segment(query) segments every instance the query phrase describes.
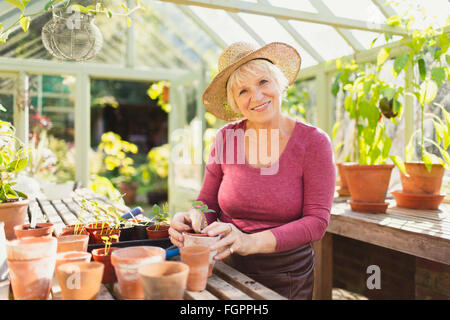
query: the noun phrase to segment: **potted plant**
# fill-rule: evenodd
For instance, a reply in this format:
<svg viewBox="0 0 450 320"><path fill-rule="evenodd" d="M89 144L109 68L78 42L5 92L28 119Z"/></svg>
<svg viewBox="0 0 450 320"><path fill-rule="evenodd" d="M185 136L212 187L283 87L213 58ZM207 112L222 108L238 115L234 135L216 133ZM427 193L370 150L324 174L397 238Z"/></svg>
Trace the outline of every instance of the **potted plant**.
<svg viewBox="0 0 450 320"><path fill-rule="evenodd" d="M393 123L397 124L396 117L401 115L402 106L398 99L402 90L380 79L379 73L384 63L388 57L380 52L375 69L371 64L363 65L357 65L354 60L349 62L337 61L338 69L342 71L337 76L333 88L333 93L339 90L340 85L346 95L344 105L350 120L354 122L354 129L353 152L347 156L347 160L353 161L344 163L344 177L347 182L351 197L350 204L352 210L361 212L382 213L386 211L388 204L385 200L392 170L395 165L387 164L392 141L386 134L384 118L390 119ZM385 101L392 101L392 114L382 111Z"/></svg>
<svg viewBox="0 0 450 320"><path fill-rule="evenodd" d="M148 237L150 239L155 239L168 238L169 236L168 231L170 226L167 224L168 214L168 204L164 203L161 207L156 204L153 205L152 210L153 215L152 219L154 222L154 224L146 228Z"/></svg>
<svg viewBox="0 0 450 320"><path fill-rule="evenodd" d="M29 202L25 194L14 188L16 174L26 168L28 159L22 143L15 135L15 128L11 123L0 120L0 209L0 221L4 222L5 233L7 241L15 238L14 226L25 224L25 219Z"/></svg>
<svg viewBox="0 0 450 320"><path fill-rule="evenodd" d="M118 248L111 247L113 240L117 238L116 234L111 236L104 236L103 238L105 246L104 248L93 249L92 254L94 261L100 262L104 264L104 271L102 281L102 283L111 283L117 280L115 273L114 268L111 263L111 253Z"/></svg>
<svg viewBox="0 0 450 320"><path fill-rule="evenodd" d="M450 64L450 57L447 53L449 46L449 37L444 30L436 30L431 26L425 29L416 31L403 40L409 51L397 57L394 63L394 76L398 77L403 70L408 74L412 74L417 81L408 81L408 90L404 92L405 100L409 96L417 99L420 105L420 128L416 129L405 149L405 162L398 156L393 158L401 173L402 190L392 192L399 207L405 207L415 209L437 209L446 194L441 194L442 180L445 169L450 169L450 157L447 150L450 144L450 114L441 104L433 103L438 93L438 88L448 81L446 75L448 71L442 62L445 55L446 64ZM435 130L435 139L425 136L425 123L433 126ZM399 25L408 26L410 19L391 19L389 23ZM432 112L426 112L427 107ZM432 62L427 65L425 61ZM415 153L418 148L418 155Z"/></svg>
<svg viewBox="0 0 450 320"><path fill-rule="evenodd" d="M200 215L191 215L192 225L194 232L183 232L184 242L184 246L205 246L210 247L220 240L220 235L212 237L205 233L201 233L201 231L206 225L202 225L202 221L206 222L206 218L205 213L214 212L214 210L208 208L208 206L201 201L194 201L192 205L191 210L200 211ZM217 250L210 251L208 276L211 276L214 266L215 262L214 257L217 253Z"/></svg>

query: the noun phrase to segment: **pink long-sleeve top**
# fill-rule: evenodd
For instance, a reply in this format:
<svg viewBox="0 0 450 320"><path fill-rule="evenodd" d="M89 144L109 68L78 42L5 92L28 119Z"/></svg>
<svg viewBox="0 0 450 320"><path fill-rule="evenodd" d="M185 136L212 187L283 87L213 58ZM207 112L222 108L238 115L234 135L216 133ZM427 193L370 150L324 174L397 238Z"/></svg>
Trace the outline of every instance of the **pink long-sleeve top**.
<svg viewBox="0 0 450 320"><path fill-rule="evenodd" d="M263 174L260 168L252 167L238 150L238 139L236 133L238 129L244 130L246 119L239 122L229 124L220 129L215 138L206 167L203 184L197 200L202 201L216 212L206 214L208 225L220 218L220 221L233 224L246 233L254 233L270 229L276 239L276 251L280 253L323 238L328 225L334 192L336 175L332 147L328 135L317 128L297 121L294 130L278 160L278 169L269 173Z"/></svg>

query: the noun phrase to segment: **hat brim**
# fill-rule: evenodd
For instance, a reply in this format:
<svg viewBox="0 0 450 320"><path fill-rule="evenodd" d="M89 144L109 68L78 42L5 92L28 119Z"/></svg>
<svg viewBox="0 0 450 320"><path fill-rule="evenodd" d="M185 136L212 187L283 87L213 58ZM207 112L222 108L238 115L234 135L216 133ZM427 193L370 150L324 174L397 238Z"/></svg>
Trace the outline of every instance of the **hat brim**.
<svg viewBox="0 0 450 320"><path fill-rule="evenodd" d="M237 113L228 106L226 85L231 74L242 65L252 60L259 59L265 59L270 61L275 65L277 65L286 77L290 85L296 80L301 64L301 58L296 49L284 43L273 42L253 51L227 67L216 75L204 92L202 96L203 103L206 109L217 117L227 121L234 121L242 119L242 115Z"/></svg>

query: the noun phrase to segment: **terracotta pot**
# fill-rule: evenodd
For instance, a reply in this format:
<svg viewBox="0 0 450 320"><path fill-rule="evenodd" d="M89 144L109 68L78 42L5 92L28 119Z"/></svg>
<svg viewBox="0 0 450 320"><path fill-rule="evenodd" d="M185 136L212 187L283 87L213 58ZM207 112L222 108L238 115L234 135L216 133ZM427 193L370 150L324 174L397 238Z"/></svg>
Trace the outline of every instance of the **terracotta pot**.
<svg viewBox="0 0 450 320"><path fill-rule="evenodd" d="M350 191L349 191L347 182L346 177L344 172L345 168L346 167L342 164L344 163L337 163L338 170L340 179L340 185L337 190L339 196L350 196Z"/></svg>
<svg viewBox="0 0 450 320"><path fill-rule="evenodd" d="M164 261L166 252L162 248L150 246L140 246L138 247L127 247L118 249L112 252L111 257L111 262L115 269L116 276L120 287L121 294L124 299L144 299L144 294L137 269L142 265Z"/></svg>
<svg viewBox="0 0 450 320"><path fill-rule="evenodd" d="M445 171L444 167L440 164L433 164L432 167L431 172L428 171L424 163L419 163L405 162L406 171L410 177L407 177L400 172L403 191L407 193L424 194L434 194L436 195L440 194L443 176Z"/></svg>
<svg viewBox="0 0 450 320"><path fill-rule="evenodd" d="M155 239L168 238L169 236L168 229L169 231L170 226L165 224L161 224L160 226L159 224L158 230L154 230L156 229L156 225L153 225L146 228L148 238L151 239Z"/></svg>
<svg viewBox="0 0 450 320"><path fill-rule="evenodd" d="M95 300L100 290L101 282L103 274L104 264L97 262L75 262L71 263L67 263L59 266L56 270L58 281L61 288L61 295L63 300Z"/></svg>
<svg viewBox="0 0 450 320"><path fill-rule="evenodd" d="M213 245L218 241L220 240L220 236L210 237L206 234L200 234L184 232L183 234L184 240L184 245L185 247L197 245L206 246L210 248ZM209 264L208 277L212 275L212 273L215 263L214 257L217 253L217 250L213 250L215 251L210 251L209 260Z"/></svg>
<svg viewBox="0 0 450 320"><path fill-rule="evenodd" d="M82 251L86 252L88 247L89 237L88 235L64 235L66 236L61 236L57 238L58 242L57 243L58 245L57 252L78 251Z"/></svg>
<svg viewBox="0 0 450 320"><path fill-rule="evenodd" d="M180 262L170 261L162 262L141 266L138 270L144 292L145 300L182 300L186 286L189 269L188 265Z"/></svg>
<svg viewBox="0 0 450 320"><path fill-rule="evenodd" d="M188 247L184 247L180 248L180 253L181 261L189 266L189 273L187 283L187 290L194 291L201 291L205 289L207 284L209 264L209 247L205 246L192 246Z"/></svg>
<svg viewBox="0 0 450 320"><path fill-rule="evenodd" d="M55 270L59 266L66 263L79 262L90 262L92 257L91 253L87 252L79 251L69 251L67 252L63 252L57 253L56 259Z"/></svg>
<svg viewBox="0 0 450 320"><path fill-rule="evenodd" d="M388 204L385 200L388 188L392 170L394 166L393 164L373 165L363 165L346 163L344 171L350 192L351 199L350 204L352 210L360 212L375 213L385 213L388 206Z"/></svg>
<svg viewBox="0 0 450 320"><path fill-rule="evenodd" d="M135 181L131 183L121 183L119 186L119 190L121 194L124 194L123 198L125 202L126 205L131 205L135 203L136 202L137 190L138 185Z"/></svg>
<svg viewBox="0 0 450 320"><path fill-rule="evenodd" d="M114 242L119 242L119 239L121 231L118 229L104 229L100 230L97 230L93 232L94 243L99 244L105 243L105 242L102 238L102 236L107 236L116 235L119 237L116 239L112 238L111 237L110 242L116 243Z"/></svg>
<svg viewBox="0 0 450 320"><path fill-rule="evenodd" d="M94 231L100 230L107 229L111 226L110 225L108 222L97 222L86 225L85 227L88 232L90 236L89 239L89 243L95 243L93 235Z"/></svg>
<svg viewBox="0 0 450 320"><path fill-rule="evenodd" d="M66 235L76 235L80 234L89 235L89 233L83 225L68 225L70 226L63 227L59 236Z"/></svg>
<svg viewBox="0 0 450 320"><path fill-rule="evenodd" d="M438 210L440 204L445 197L445 194L427 194L407 193L401 190L399 191L393 191L392 193L396 200L396 203L398 207L410 208L411 209L434 210Z"/></svg>
<svg viewBox="0 0 450 320"><path fill-rule="evenodd" d="M102 279L102 283L112 283L117 281L114 268L111 262L111 253L118 248L114 247L109 247L106 252L106 255L105 253L105 249L103 248L94 249L92 250L92 254L94 261L99 262L104 264L104 271Z"/></svg>
<svg viewBox="0 0 450 320"><path fill-rule="evenodd" d="M17 240L8 241L6 245L7 253L7 260L9 272L9 276L13 293L15 300L44 300L48 299L51 287L52 278L56 261L56 254L57 242L56 238L50 237L28 237Z"/></svg>
<svg viewBox="0 0 450 320"><path fill-rule="evenodd" d="M30 201L27 199L21 201L6 203L0 203L0 221L4 222L4 228L7 241L8 240L12 240L17 238L14 231L14 227L18 225L24 225L26 217L28 205Z"/></svg>
<svg viewBox="0 0 450 320"><path fill-rule="evenodd" d="M54 225L51 223L37 223L35 229L30 229L30 224L26 224L15 226L14 229L15 234L18 239L26 237L52 237L52 234L54 229Z"/></svg>

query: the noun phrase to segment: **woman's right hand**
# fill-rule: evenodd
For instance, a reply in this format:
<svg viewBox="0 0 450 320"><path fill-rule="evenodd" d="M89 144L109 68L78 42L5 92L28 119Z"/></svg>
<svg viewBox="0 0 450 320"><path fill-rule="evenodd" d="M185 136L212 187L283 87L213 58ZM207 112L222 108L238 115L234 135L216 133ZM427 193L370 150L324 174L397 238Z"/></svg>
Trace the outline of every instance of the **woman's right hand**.
<svg viewBox="0 0 450 320"><path fill-rule="evenodd" d="M171 242L179 248L183 247L184 240L182 232L188 231L192 229L191 225L191 221L189 212L177 212L172 219L169 230L169 235Z"/></svg>

